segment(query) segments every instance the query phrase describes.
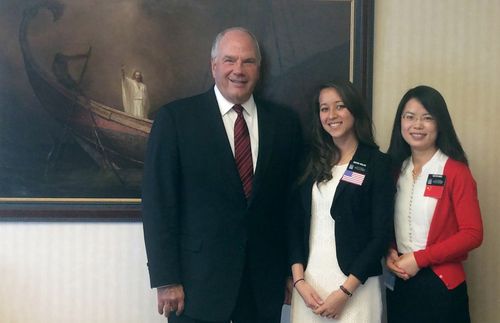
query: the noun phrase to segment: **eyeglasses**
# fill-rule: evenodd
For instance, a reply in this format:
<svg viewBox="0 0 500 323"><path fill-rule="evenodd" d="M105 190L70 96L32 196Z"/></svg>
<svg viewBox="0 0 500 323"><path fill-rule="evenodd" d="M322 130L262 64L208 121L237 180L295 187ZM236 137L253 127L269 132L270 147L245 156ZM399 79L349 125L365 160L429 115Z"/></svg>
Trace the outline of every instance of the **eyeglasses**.
<svg viewBox="0 0 500 323"><path fill-rule="evenodd" d="M435 122L435 118L431 115L429 114L425 114L420 116L416 116L416 115L410 112L407 112L402 115L402 120L403 120L410 123L415 123L418 121L420 121L425 124L432 124Z"/></svg>

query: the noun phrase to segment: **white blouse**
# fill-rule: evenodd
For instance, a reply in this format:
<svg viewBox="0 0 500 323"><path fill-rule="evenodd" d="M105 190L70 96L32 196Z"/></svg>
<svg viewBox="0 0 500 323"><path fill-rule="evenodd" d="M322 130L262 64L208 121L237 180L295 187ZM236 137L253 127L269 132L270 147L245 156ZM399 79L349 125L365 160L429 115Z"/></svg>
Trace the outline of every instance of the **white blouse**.
<svg viewBox="0 0 500 323"><path fill-rule="evenodd" d="M428 178L430 174L442 175L448 157L438 149L433 157L422 167L422 170L414 182L412 174L414 166L411 157L404 161L397 184L397 188L395 208L395 219L394 217L397 244L399 252L404 253L425 249L427 245L427 239L429 230L437 202L437 198L424 196Z"/></svg>

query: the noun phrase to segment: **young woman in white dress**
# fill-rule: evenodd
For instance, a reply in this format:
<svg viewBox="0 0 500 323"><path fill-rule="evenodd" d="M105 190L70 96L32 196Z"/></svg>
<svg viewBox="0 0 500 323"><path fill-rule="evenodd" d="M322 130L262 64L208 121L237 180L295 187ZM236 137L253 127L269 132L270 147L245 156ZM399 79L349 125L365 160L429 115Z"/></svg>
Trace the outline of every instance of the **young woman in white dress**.
<svg viewBox="0 0 500 323"><path fill-rule="evenodd" d="M381 260L387 250L392 233L393 206L395 189L389 157L379 151L373 137L371 121L360 96L352 84L348 82L336 82L323 85L318 92L313 112L311 147L304 175L300 181L292 202L292 219L289 227L290 253L294 286L292 301L291 319L293 323L336 322L376 323L381 321L382 308L381 285L379 277L382 273Z"/></svg>

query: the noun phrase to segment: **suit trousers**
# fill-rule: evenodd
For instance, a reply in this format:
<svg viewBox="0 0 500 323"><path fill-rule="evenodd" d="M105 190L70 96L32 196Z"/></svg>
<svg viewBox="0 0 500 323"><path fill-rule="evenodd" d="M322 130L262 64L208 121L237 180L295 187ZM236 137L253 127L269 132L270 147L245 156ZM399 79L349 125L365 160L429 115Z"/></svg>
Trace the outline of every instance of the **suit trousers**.
<svg viewBox="0 0 500 323"><path fill-rule="evenodd" d="M420 323L424 322L441 323L470 323L470 318L468 304L467 286L464 282L452 290L448 289L437 275L429 268L423 268L413 277L406 281L398 278L396 280L394 291L386 290L387 303L388 323Z"/></svg>
<svg viewBox="0 0 500 323"><path fill-rule="evenodd" d="M277 308L272 314L266 313L267 314L260 313L256 305L254 292L250 277L251 277L247 265L246 265L243 273L236 304L229 321L206 321L194 319L182 314L178 318L173 312L170 316L168 320L169 323L245 323L280 323L281 319L281 308ZM186 299L187 303L190 300Z"/></svg>

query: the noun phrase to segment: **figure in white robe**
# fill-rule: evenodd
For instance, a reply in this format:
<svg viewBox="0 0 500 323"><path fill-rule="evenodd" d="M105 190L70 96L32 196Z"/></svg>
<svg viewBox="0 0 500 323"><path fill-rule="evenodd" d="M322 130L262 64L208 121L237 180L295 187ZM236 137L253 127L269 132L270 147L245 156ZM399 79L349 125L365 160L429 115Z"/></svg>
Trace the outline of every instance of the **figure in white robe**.
<svg viewBox="0 0 500 323"><path fill-rule="evenodd" d="M139 71L134 71L131 78L125 75L125 71L122 67L122 95L124 111L129 114L139 117L143 118L147 118L150 106L147 88L143 81L142 73Z"/></svg>

